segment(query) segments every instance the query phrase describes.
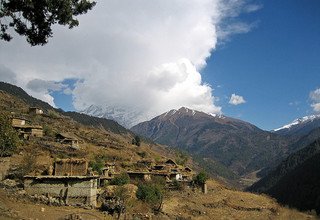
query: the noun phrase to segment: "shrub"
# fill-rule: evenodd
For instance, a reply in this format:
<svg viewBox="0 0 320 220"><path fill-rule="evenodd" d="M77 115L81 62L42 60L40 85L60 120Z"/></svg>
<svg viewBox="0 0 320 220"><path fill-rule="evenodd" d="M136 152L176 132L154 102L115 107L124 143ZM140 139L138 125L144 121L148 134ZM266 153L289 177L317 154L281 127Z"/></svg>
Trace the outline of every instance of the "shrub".
<svg viewBox="0 0 320 220"><path fill-rule="evenodd" d="M130 178L128 174L124 172L123 172L118 176L117 176L110 181L110 184L113 185L124 185L129 183L130 182Z"/></svg>
<svg viewBox="0 0 320 220"><path fill-rule="evenodd" d="M14 152L19 144L19 138L17 132L12 128L10 118L7 116L3 114L1 114L0 117L0 157L11 156Z"/></svg>
<svg viewBox="0 0 320 220"><path fill-rule="evenodd" d="M138 146L142 145L141 144L141 140L139 136L135 136L133 140L132 138L132 144Z"/></svg>
<svg viewBox="0 0 320 220"><path fill-rule="evenodd" d="M201 171L194 179L194 183L198 185L201 185L205 184L206 180L207 182L208 177L207 173L206 173L203 171Z"/></svg>
<svg viewBox="0 0 320 220"><path fill-rule="evenodd" d="M94 161L90 161L89 166L90 168L91 166L92 170L97 172L101 175L102 174L102 170L105 165L104 160L102 158L96 157Z"/></svg>
<svg viewBox="0 0 320 220"><path fill-rule="evenodd" d="M165 183L165 179L160 177L154 177L151 182L142 182L138 184L138 189L136 193L137 198L149 204L153 210L154 209L156 211L160 211L162 207L164 190Z"/></svg>
<svg viewBox="0 0 320 220"><path fill-rule="evenodd" d="M162 191L160 187L156 185L149 183L141 183L138 185L138 189L136 193L137 198L151 205L152 207L152 208L156 209L161 206L163 197Z"/></svg>

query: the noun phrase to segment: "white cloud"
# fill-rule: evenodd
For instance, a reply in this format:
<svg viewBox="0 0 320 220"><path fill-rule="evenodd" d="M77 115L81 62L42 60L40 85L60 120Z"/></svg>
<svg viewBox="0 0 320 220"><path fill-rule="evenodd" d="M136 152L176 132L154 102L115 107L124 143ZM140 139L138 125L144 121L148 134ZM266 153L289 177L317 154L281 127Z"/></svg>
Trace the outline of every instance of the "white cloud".
<svg viewBox="0 0 320 220"><path fill-rule="evenodd" d="M151 0L104 0L98 2L95 8L86 14L79 17L80 26L71 30L58 26L54 28L54 35L47 45L40 47L31 47L26 43L24 38L17 36L9 43L0 43L0 65L5 64L12 72L16 73L16 80L18 85L26 89L36 97L55 105L50 91L57 89L73 95L74 105L77 110L81 110L91 105L112 106L130 111L133 109L139 113L139 118L146 119L173 108L184 106L211 113L221 113L221 108L214 103L217 98L213 95L213 88L201 80L200 70L205 67L207 59L215 49L218 39L226 38L235 33L244 33L250 30L250 25L235 20L225 23L225 17L235 17L244 12L255 11L247 9L243 9L246 5L244 0L231 0L227 1L217 0L163 0L159 1ZM66 78L80 79L72 91L60 83Z"/></svg>
<svg viewBox="0 0 320 220"><path fill-rule="evenodd" d="M313 103L312 102L311 106L315 112L320 112L320 88L319 88L315 90L310 92L309 97Z"/></svg>
<svg viewBox="0 0 320 220"><path fill-rule="evenodd" d="M320 112L320 103L315 103L311 104L311 106L315 112Z"/></svg>
<svg viewBox="0 0 320 220"><path fill-rule="evenodd" d="M245 99L241 96L234 94L232 94L230 98L229 103L233 105L237 105L246 103Z"/></svg>

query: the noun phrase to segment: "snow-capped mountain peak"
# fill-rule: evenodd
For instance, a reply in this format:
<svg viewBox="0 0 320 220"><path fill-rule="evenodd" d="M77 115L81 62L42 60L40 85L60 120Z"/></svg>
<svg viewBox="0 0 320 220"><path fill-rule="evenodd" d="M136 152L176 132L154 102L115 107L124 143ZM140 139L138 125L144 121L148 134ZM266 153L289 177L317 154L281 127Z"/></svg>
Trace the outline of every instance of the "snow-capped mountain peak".
<svg viewBox="0 0 320 220"><path fill-rule="evenodd" d="M304 130L303 134L304 133L306 133L308 131L314 129L312 128L320 127L320 114L317 115L312 115L306 116L296 119L290 123L279 128L272 130L273 132L281 134L287 134L292 132L290 132L288 131L296 132L299 130Z"/></svg>

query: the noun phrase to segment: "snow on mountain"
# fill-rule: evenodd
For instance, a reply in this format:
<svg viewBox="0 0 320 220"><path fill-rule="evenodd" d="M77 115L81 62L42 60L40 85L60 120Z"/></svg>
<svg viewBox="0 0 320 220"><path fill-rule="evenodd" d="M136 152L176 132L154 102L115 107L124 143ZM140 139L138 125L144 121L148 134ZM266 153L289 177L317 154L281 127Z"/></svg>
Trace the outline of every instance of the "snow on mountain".
<svg viewBox="0 0 320 220"><path fill-rule="evenodd" d="M119 124L127 128L129 128L141 122L148 120L149 119L142 116L143 114L137 110L131 109L129 110L124 108L120 108L112 107L107 105L105 106L100 106L92 105L80 112L93 116L103 118L105 118L117 121Z"/></svg>
<svg viewBox="0 0 320 220"><path fill-rule="evenodd" d="M117 121L119 124L127 128L130 128L142 122L152 119L154 115L145 116L141 111L130 108L130 110L127 108L119 108L108 106L109 105L101 106L92 105L80 112L93 116L103 118L105 118ZM184 113L192 115L201 114L205 114L216 118L223 119L225 118L225 116L218 114L214 114L206 113L190 109L185 107L181 107L179 110L173 109L159 116L165 117L168 116L172 116L176 114L184 114Z"/></svg>
<svg viewBox="0 0 320 220"><path fill-rule="evenodd" d="M280 134L284 134L286 135L295 133L300 134L305 134L309 132L313 129L319 127L320 127L320 114L318 115L314 115L306 116L296 119L292 122L279 128L278 128L271 131Z"/></svg>

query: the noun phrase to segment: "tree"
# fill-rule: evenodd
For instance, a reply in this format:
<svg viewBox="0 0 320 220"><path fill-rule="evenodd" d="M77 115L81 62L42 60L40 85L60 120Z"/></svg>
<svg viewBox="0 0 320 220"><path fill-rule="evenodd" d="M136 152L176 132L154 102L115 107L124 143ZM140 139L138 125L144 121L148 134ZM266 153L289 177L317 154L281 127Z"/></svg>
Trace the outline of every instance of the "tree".
<svg viewBox="0 0 320 220"><path fill-rule="evenodd" d="M137 192L136 193L136 197L141 200L147 203L156 211L160 211L162 208L163 202L165 181L163 178L159 177L160 178L154 178L153 177L152 182L143 182L139 183Z"/></svg>
<svg viewBox="0 0 320 220"><path fill-rule="evenodd" d="M207 173L206 173L203 171L201 171L194 179L194 183L200 186L201 185L205 184L208 179L208 177Z"/></svg>
<svg viewBox="0 0 320 220"><path fill-rule="evenodd" d="M11 156L15 150L19 143L19 140L17 132L12 128L9 117L3 114L0 114L0 157L9 156Z"/></svg>
<svg viewBox="0 0 320 220"><path fill-rule="evenodd" d="M7 41L11 41L12 37L7 29L12 28L20 35L26 36L27 40L32 46L39 45L43 45L47 43L49 37L52 37L52 31L51 26L57 23L61 25L67 25L70 29L79 25L79 21L74 17L86 13L94 7L96 3L89 0L16 0L0 0L0 39Z"/></svg>
<svg viewBox="0 0 320 220"><path fill-rule="evenodd" d="M140 146L141 144L141 140L139 136L135 136L133 140L132 138L132 144L137 145L135 146Z"/></svg>

